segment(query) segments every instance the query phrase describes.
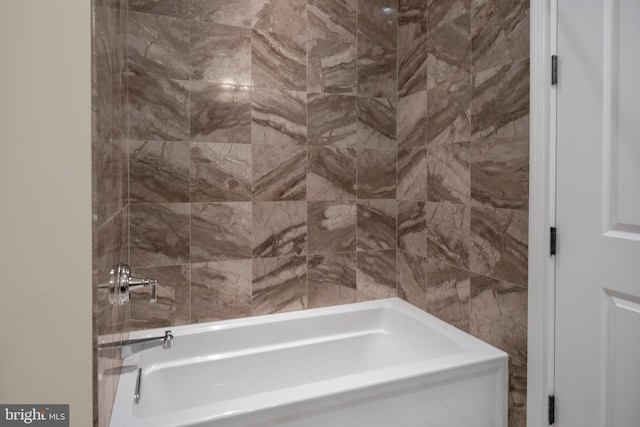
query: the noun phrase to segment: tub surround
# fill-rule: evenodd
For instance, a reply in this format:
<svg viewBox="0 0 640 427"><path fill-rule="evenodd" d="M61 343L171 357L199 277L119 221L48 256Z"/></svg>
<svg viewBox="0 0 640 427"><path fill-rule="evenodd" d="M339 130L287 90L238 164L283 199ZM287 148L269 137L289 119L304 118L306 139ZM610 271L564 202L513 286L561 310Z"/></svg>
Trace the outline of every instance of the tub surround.
<svg viewBox="0 0 640 427"><path fill-rule="evenodd" d="M398 158L398 212L399 282L406 288L401 295L419 307L425 294L412 283L424 274L427 311L508 352L510 356L510 426L524 426L526 422L527 261L529 146L529 4L528 0L448 1L425 1L399 0L398 136L401 149ZM425 190L414 188L417 179L426 184Z"/></svg>
<svg viewBox="0 0 640 427"><path fill-rule="evenodd" d="M191 10L164 2L128 1L127 42L130 235L131 267L152 277L165 276L168 280L159 283L159 303L149 306L143 294L132 296L130 329L140 329L226 319L345 303L397 295L396 261L397 75L397 1L315 0L256 0L245 2L191 1Z"/></svg>
<svg viewBox="0 0 640 427"><path fill-rule="evenodd" d="M510 353L510 426L525 425L526 355L529 24L529 0L443 1L383 0L178 0L94 1L94 285L105 282L109 269L119 261L128 261L136 274L159 279L159 300L151 306L144 292L132 295L131 307L113 307L95 290L96 335L122 335L132 330L164 327L319 307L397 296ZM119 370L98 358L99 402L110 409ZM108 425L109 409L96 410L99 425Z"/></svg>

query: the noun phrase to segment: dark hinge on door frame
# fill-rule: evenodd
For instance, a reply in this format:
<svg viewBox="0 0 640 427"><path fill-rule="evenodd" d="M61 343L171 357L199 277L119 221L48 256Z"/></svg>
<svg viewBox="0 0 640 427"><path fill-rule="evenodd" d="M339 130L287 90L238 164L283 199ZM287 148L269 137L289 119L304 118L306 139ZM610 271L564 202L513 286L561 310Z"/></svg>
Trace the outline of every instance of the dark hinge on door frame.
<svg viewBox="0 0 640 427"><path fill-rule="evenodd" d="M548 424L550 425L554 425L555 423L555 396L551 395L548 398Z"/></svg>
<svg viewBox="0 0 640 427"><path fill-rule="evenodd" d="M556 55L552 55L551 60L551 83L552 85L556 85L558 81L558 56Z"/></svg>
<svg viewBox="0 0 640 427"><path fill-rule="evenodd" d="M551 227L550 230L550 255L556 255L557 249L557 231L556 227Z"/></svg>

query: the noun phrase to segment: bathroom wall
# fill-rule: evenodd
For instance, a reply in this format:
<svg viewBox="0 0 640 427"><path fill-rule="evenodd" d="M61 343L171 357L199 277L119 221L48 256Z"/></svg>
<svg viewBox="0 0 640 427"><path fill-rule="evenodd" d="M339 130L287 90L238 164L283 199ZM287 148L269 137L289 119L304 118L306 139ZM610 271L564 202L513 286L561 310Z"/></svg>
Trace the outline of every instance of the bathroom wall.
<svg viewBox="0 0 640 427"><path fill-rule="evenodd" d="M398 226L399 238L398 271L400 292L412 303L472 334L508 352L510 357L509 426L526 425L528 185L529 173L529 0L399 0L398 119Z"/></svg>
<svg viewBox="0 0 640 427"><path fill-rule="evenodd" d="M94 140L98 231L97 283L103 283L116 260L129 260L135 274L159 279L159 301L149 305L149 292L133 293L129 311L111 307L100 294L99 335L347 303L396 295L510 353L510 426L525 425L526 379L529 32L529 0L385 0L128 0L127 11L118 0L100 0L106 32L99 43L108 72L97 80L104 89L96 123L110 123ZM101 375L105 396L116 389Z"/></svg>
<svg viewBox="0 0 640 427"><path fill-rule="evenodd" d="M169 326L302 309L396 296L396 141L397 5L395 0L200 0L168 2L129 0L127 49L129 144L130 230L131 263L134 273L159 279L159 303L148 304L148 293L135 293L131 306L132 329Z"/></svg>
<svg viewBox="0 0 640 427"><path fill-rule="evenodd" d="M126 2L118 0L93 0L92 7L92 180L93 207L92 230L93 234L94 362L94 423L103 426L108 425L117 385L120 364L95 351L97 342L118 341L129 331L129 308L110 305L106 289L98 288L98 285L108 283L110 269L119 262L128 262L128 178L126 148L127 125L126 114L127 79L126 72Z"/></svg>

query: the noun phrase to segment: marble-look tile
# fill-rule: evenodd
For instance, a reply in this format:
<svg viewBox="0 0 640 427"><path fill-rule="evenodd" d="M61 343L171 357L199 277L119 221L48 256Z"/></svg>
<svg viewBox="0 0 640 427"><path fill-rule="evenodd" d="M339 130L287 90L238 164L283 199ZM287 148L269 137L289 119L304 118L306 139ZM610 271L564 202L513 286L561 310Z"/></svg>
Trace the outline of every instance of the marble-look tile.
<svg viewBox="0 0 640 427"><path fill-rule="evenodd" d="M130 205L130 263L134 267L178 265L188 263L190 258L189 243L189 216L190 208L189 204L145 204L141 205Z"/></svg>
<svg viewBox="0 0 640 427"><path fill-rule="evenodd" d="M352 303L356 301L356 253L342 253L338 254L315 255L308 258L308 308L314 308Z"/></svg>
<svg viewBox="0 0 640 427"><path fill-rule="evenodd" d="M312 92L355 94L356 86L356 43L316 38L309 40L309 47L307 75L307 91Z"/></svg>
<svg viewBox="0 0 640 427"><path fill-rule="evenodd" d="M251 143L256 144L285 145L305 145L307 137L307 93L274 89L252 88L252 110Z"/></svg>
<svg viewBox="0 0 640 427"><path fill-rule="evenodd" d="M307 243L307 202L253 202L253 226L252 239L253 257L260 258L294 255L305 255Z"/></svg>
<svg viewBox="0 0 640 427"><path fill-rule="evenodd" d="M354 147L356 144L356 97L347 95L308 94L308 144L314 146Z"/></svg>
<svg viewBox="0 0 640 427"><path fill-rule="evenodd" d="M189 136L189 97L188 82L135 76L128 76L128 108L129 138L133 140L153 140L186 141Z"/></svg>
<svg viewBox="0 0 640 427"><path fill-rule="evenodd" d="M528 137L529 129L529 59L524 59L513 63L473 74L472 79L471 123L472 127L472 136L473 140L493 138Z"/></svg>
<svg viewBox="0 0 640 427"><path fill-rule="evenodd" d="M471 208L471 232L470 267L473 272L520 285L526 286L528 278L528 212L488 208Z"/></svg>
<svg viewBox="0 0 640 427"><path fill-rule="evenodd" d="M128 0L128 6L129 10L153 14L170 16L182 18L189 18L190 13L189 0Z"/></svg>
<svg viewBox="0 0 640 427"><path fill-rule="evenodd" d="M470 274L467 270L462 270L432 259L427 259L427 311L431 314L464 331L469 333L470 299Z"/></svg>
<svg viewBox="0 0 640 427"><path fill-rule="evenodd" d="M131 330L140 330L182 325L189 324L191 320L190 309L190 269L188 265L179 266L138 268L134 272L137 277L149 277L157 280L157 300L154 304L149 302L151 295L150 289L147 288L131 293L130 314Z"/></svg>
<svg viewBox="0 0 640 427"><path fill-rule="evenodd" d="M470 36L470 19L469 14L464 14L450 22L439 27L429 33L426 46L427 54L427 64L428 86L432 88L442 84L451 84L469 78L471 65L470 60L471 43Z"/></svg>
<svg viewBox="0 0 640 427"><path fill-rule="evenodd" d="M427 148L427 153L428 175L427 179L428 193L428 200L434 202L447 202L464 204L468 204L470 196L470 144L467 142Z"/></svg>
<svg viewBox="0 0 640 427"><path fill-rule="evenodd" d="M237 86L200 82L193 82L190 97L190 133L192 141L205 142L249 144L251 141L251 98L250 86Z"/></svg>
<svg viewBox="0 0 640 427"><path fill-rule="evenodd" d="M425 202L408 201L398 200L397 203L398 227L398 248L410 253L425 257L427 256L426 213Z"/></svg>
<svg viewBox="0 0 640 427"><path fill-rule="evenodd" d="M396 143L397 115L397 103L393 100L381 98L369 98L359 97L357 100L357 137L358 147L378 149L391 148L395 147Z"/></svg>
<svg viewBox="0 0 640 427"><path fill-rule="evenodd" d="M191 265L191 323L199 323L251 316L252 260L235 260L231 261L214 262Z"/></svg>
<svg viewBox="0 0 640 427"><path fill-rule="evenodd" d="M251 146L242 144L225 144L191 143L191 165L190 169L191 181L191 202L232 201L251 201L252 157Z"/></svg>
<svg viewBox="0 0 640 427"><path fill-rule="evenodd" d="M471 198L473 206L480 206L524 210L528 210L529 162L529 138L491 140L472 142L471 147Z"/></svg>
<svg viewBox="0 0 640 427"><path fill-rule="evenodd" d="M428 257L434 259L465 269L469 269L470 237L470 217L469 208L465 206L445 203L437 203L427 202L426 206L427 228L427 253Z"/></svg>
<svg viewBox="0 0 640 427"><path fill-rule="evenodd" d="M404 97L427 89L427 71L426 67L427 51L426 47L427 35L427 2L423 0L398 0L399 11L398 26L398 97Z"/></svg>
<svg viewBox="0 0 640 427"><path fill-rule="evenodd" d="M425 146L427 142L426 136L427 134L427 92L423 91L418 93L399 99L398 104L398 144L400 148L419 147Z"/></svg>
<svg viewBox="0 0 640 427"><path fill-rule="evenodd" d="M470 11L471 4L470 6L470 0L427 0L427 5L428 27L430 32L440 26L449 22Z"/></svg>
<svg viewBox="0 0 640 427"><path fill-rule="evenodd" d="M124 90L126 86L126 59L125 55L126 49L118 45L126 43L126 19L117 8L107 7L93 7L91 65L91 74L92 90L91 97L92 119L92 140L109 140L114 137L115 128L114 119L117 110L123 106L118 103L124 103L126 98L114 96L119 90ZM118 33L121 26L125 26L124 42Z"/></svg>
<svg viewBox="0 0 640 427"><path fill-rule="evenodd" d="M379 250L395 248L396 244L397 223L396 200L360 200L357 205L357 249L361 251L368 250Z"/></svg>
<svg viewBox="0 0 640 427"><path fill-rule="evenodd" d="M387 199L396 198L396 160L397 154L396 150L359 149L357 157L357 193L358 199Z"/></svg>
<svg viewBox="0 0 640 427"><path fill-rule="evenodd" d="M309 147L308 152L307 200L354 200L356 197L356 150L348 148L314 147Z"/></svg>
<svg viewBox="0 0 640 427"><path fill-rule="evenodd" d="M425 148L410 148L408 149L402 149L398 150L397 175L397 199L402 200L427 201L427 160Z"/></svg>
<svg viewBox="0 0 640 427"><path fill-rule="evenodd" d="M297 147L258 145L253 147L253 200L260 201L306 200L306 169L307 151L305 147Z"/></svg>
<svg viewBox="0 0 640 427"><path fill-rule="evenodd" d="M128 15L127 42L127 54L128 71L136 75L185 80L189 80L189 24L188 20L153 14L135 12L131 11Z"/></svg>
<svg viewBox="0 0 640 427"><path fill-rule="evenodd" d="M91 5L95 8L101 7L103 8L126 9L126 5L124 0L94 0Z"/></svg>
<svg viewBox="0 0 640 427"><path fill-rule="evenodd" d="M120 262L129 262L129 219L128 208L125 207L100 226L93 229L93 239L92 243L93 257L92 261L94 273L95 285L109 282L110 270ZM100 330L99 335L112 333L114 331ZM103 299L98 301L102 303Z"/></svg>
<svg viewBox="0 0 640 427"><path fill-rule="evenodd" d="M357 0L308 0L307 12L308 14L308 30L309 37L320 38L330 40L339 40L349 42L354 42L356 38L356 30L357 18L356 14L357 6Z"/></svg>
<svg viewBox="0 0 640 427"><path fill-rule="evenodd" d="M359 41L357 51L357 69L358 95L361 96L395 99L397 95L397 49L386 48L361 41Z"/></svg>
<svg viewBox="0 0 640 427"><path fill-rule="evenodd" d="M307 272L306 257L300 256L293 257L265 258L253 260L252 306L251 315L261 315L305 309L307 305Z"/></svg>
<svg viewBox="0 0 640 427"><path fill-rule="evenodd" d="M129 223L128 208L124 208L103 225L93 230L93 268L92 287L95 300L93 313L96 338L96 343L100 343L120 340L130 328L129 306L111 305L108 299L107 290L103 288L98 288L99 284L109 283L110 271L118 262L128 262L129 256L129 249L128 228ZM117 379L119 364L105 359L97 352L99 372L104 373L113 368L116 379L109 375L103 375L98 385L100 397L113 401Z"/></svg>
<svg viewBox="0 0 640 427"><path fill-rule="evenodd" d="M225 25L229 25L241 27L251 27L251 0L218 0L214 1L208 0L191 0L191 17L192 21L213 22Z"/></svg>
<svg viewBox="0 0 640 427"><path fill-rule="evenodd" d="M191 208L191 263L198 263L251 258L252 207L250 202L237 202L232 203L192 203Z"/></svg>
<svg viewBox="0 0 640 427"><path fill-rule="evenodd" d="M129 141L129 194L131 203L143 203L190 202L189 192L189 144L184 142L140 141Z"/></svg>
<svg viewBox="0 0 640 427"><path fill-rule="evenodd" d="M233 85L242 85L247 86L251 85L251 29L208 22L192 22L190 28L190 51L191 79Z"/></svg>
<svg viewBox="0 0 640 427"><path fill-rule="evenodd" d="M409 27L400 27L398 34L398 96L403 97L423 91L427 89L428 77L427 61L428 55L426 34L414 34L415 28Z"/></svg>
<svg viewBox="0 0 640 427"><path fill-rule="evenodd" d="M510 357L519 360L526 360L527 354L527 289L510 283L471 273L470 327L470 333L486 342L499 348L508 353Z"/></svg>
<svg viewBox="0 0 640 427"><path fill-rule="evenodd" d="M530 13L530 0L489 0L474 8L471 21L472 41L472 56L473 68L478 71L498 66L521 59L529 57Z"/></svg>
<svg viewBox="0 0 640 427"><path fill-rule="evenodd" d="M299 36L291 34L279 34L262 31L252 30L252 81L253 87L259 87L277 89L286 89L300 91L306 91L307 58L306 43L306 36Z"/></svg>
<svg viewBox="0 0 640 427"><path fill-rule="evenodd" d="M309 254L319 254L345 252L352 252L356 250L356 228L357 208L354 201L348 201L346 202L308 202L308 250Z"/></svg>
<svg viewBox="0 0 640 427"><path fill-rule="evenodd" d="M469 141L471 137L471 104L470 77L450 84L443 82L428 91L427 124L427 144L430 146Z"/></svg>
<svg viewBox="0 0 640 427"><path fill-rule="evenodd" d="M416 36L418 36L426 34L428 30L428 19L427 11L429 2L422 0L398 0L398 21L399 31L406 30Z"/></svg>
<svg viewBox="0 0 640 427"><path fill-rule="evenodd" d="M92 157L92 198L93 220L94 226L100 226L111 218L127 204L128 193L127 188L127 164L126 141L122 140L93 140L91 153Z"/></svg>
<svg viewBox="0 0 640 427"><path fill-rule="evenodd" d="M526 413L527 407L526 403L527 385L527 364L510 357L509 360L509 392L508 403L509 407L508 420L509 427L526 427Z"/></svg>
<svg viewBox="0 0 640 427"><path fill-rule="evenodd" d="M395 49L397 44L397 21L398 17L397 4L398 0L358 0L358 39L372 45L383 47L387 49Z"/></svg>
<svg viewBox="0 0 640 427"><path fill-rule="evenodd" d="M307 0L252 0L252 24L254 29L276 33L306 36L307 24Z"/></svg>
<svg viewBox="0 0 640 427"><path fill-rule="evenodd" d="M396 277L396 268L397 262L395 248L390 250L372 251L362 251L357 253L356 295L357 301L363 301L387 298L397 296Z"/></svg>
<svg viewBox="0 0 640 427"><path fill-rule="evenodd" d="M426 291L427 281L426 266L427 260L423 257L399 250L397 259L398 289L398 296L422 310L426 310L427 306Z"/></svg>

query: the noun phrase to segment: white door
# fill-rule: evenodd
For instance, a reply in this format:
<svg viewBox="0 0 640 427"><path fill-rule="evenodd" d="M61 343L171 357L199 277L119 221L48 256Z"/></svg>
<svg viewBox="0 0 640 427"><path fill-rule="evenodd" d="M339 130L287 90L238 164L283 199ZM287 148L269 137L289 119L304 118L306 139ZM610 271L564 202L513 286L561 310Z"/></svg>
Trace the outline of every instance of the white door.
<svg viewBox="0 0 640 427"><path fill-rule="evenodd" d="M556 393L557 425L563 427L640 427L640 0L558 0L558 55L559 59L557 153L557 207L558 253L556 260Z"/></svg>

